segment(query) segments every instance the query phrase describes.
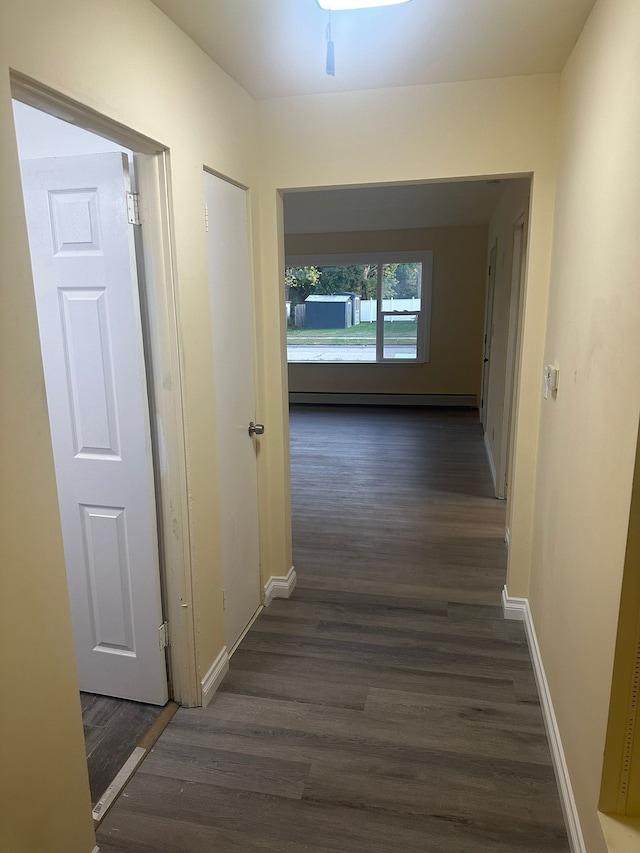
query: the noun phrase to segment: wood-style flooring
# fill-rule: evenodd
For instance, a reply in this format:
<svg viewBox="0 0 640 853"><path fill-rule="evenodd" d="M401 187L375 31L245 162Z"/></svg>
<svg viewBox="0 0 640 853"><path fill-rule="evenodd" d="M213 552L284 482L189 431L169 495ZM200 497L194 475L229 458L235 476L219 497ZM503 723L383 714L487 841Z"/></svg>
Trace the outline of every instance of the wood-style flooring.
<svg viewBox="0 0 640 853"><path fill-rule="evenodd" d="M92 802L93 806L106 790L136 747L163 711L162 707L99 695L84 693L80 693L81 701L86 753Z"/></svg>
<svg viewBox="0 0 640 853"><path fill-rule="evenodd" d="M230 671L208 709L180 709L97 832L101 853L338 853L547 853L569 851L522 624L503 621L499 601L505 578L504 505L494 499L476 412L429 410L301 407L291 412L294 548L298 585L290 601L276 600L262 613L232 658Z"/></svg>

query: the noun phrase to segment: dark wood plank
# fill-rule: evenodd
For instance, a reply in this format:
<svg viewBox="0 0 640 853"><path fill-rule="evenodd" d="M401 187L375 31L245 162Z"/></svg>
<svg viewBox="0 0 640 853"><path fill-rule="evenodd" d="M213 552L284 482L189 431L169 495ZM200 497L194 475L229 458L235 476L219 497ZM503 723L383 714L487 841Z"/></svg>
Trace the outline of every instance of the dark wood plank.
<svg viewBox="0 0 640 853"><path fill-rule="evenodd" d="M99 695L81 693L81 700L86 752L92 801L94 805L108 787L132 752L163 711L162 707Z"/></svg>
<svg viewBox="0 0 640 853"><path fill-rule="evenodd" d="M303 408L291 412L294 554L299 583L290 601L276 601L260 616L232 658L229 673L208 709L180 710L100 828L98 839L102 853L174 853L278 851L282 853L510 853L567 853L568 847L523 626L503 621L499 598L505 578L504 504L494 499L477 414L463 411Z"/></svg>
<svg viewBox="0 0 640 853"><path fill-rule="evenodd" d="M180 779L186 782L199 782L214 786L220 786L296 799L300 799L310 767L304 763L273 758L264 758L240 752L232 752L203 745L193 746L184 742L172 743L168 738L160 748L154 748L145 761L145 772Z"/></svg>
<svg viewBox="0 0 640 853"><path fill-rule="evenodd" d="M492 677L464 674L452 671L446 672L436 672L423 669L415 670L409 667L376 666L361 662L345 661L312 656L308 657L283 654L275 651L250 651L241 647L234 655L232 666L240 669L277 675L311 676L341 684L366 686L377 685L418 692L465 696L496 701L515 701L514 679L500 672Z"/></svg>

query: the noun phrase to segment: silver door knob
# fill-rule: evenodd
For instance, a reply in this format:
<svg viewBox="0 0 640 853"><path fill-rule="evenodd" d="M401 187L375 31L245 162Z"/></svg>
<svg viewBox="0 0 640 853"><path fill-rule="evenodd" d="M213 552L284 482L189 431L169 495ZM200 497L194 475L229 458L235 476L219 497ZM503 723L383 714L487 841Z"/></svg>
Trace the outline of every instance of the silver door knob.
<svg viewBox="0 0 640 853"><path fill-rule="evenodd" d="M248 433L251 438L254 435L263 435L265 428L263 424L257 424L252 421L249 425L248 429Z"/></svg>

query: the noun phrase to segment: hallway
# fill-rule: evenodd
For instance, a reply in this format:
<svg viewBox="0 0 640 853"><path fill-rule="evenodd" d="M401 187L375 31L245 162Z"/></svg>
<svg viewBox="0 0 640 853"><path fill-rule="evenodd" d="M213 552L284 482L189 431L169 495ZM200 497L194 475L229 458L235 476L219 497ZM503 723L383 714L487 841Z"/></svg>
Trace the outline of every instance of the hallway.
<svg viewBox="0 0 640 853"><path fill-rule="evenodd" d="M97 833L101 853L189 853L275 851L282 853L397 853L497 853L569 851L522 625L502 620L499 595L505 579L504 504L494 499L477 413L467 411L300 407L291 411L294 558L299 582L290 601L276 600L263 612L232 658L230 672L208 709L180 709Z"/></svg>

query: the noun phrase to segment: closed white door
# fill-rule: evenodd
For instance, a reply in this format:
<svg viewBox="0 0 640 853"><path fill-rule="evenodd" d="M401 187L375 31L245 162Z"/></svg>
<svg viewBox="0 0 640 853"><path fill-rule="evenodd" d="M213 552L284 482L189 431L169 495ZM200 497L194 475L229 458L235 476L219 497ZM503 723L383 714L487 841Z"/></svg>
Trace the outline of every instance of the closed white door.
<svg viewBox="0 0 640 853"><path fill-rule="evenodd" d="M231 650L260 605L260 583L256 453L259 437L249 435L248 426L255 418L254 358L246 191L205 171L205 198L208 216L207 240L216 408L216 424L222 527L222 551L225 598L224 627L225 645Z"/></svg>
<svg viewBox="0 0 640 853"><path fill-rule="evenodd" d="M148 405L133 230L127 214L128 162L122 153L22 161L23 183L70 598L80 690L158 704L167 702L166 654L159 646L159 628L162 622L154 487Z"/></svg>

